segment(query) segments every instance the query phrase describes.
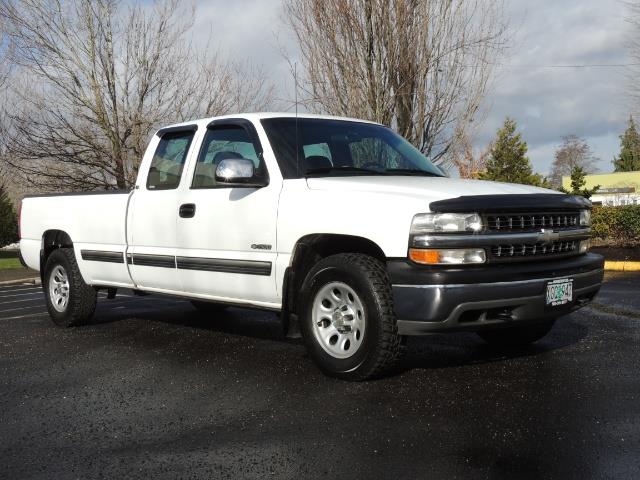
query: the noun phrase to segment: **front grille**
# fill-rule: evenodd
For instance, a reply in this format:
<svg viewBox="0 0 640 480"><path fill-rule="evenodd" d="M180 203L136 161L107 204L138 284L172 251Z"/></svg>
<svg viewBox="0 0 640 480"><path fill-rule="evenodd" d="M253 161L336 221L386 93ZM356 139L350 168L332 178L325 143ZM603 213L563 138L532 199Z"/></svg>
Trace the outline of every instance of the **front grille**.
<svg viewBox="0 0 640 480"><path fill-rule="evenodd" d="M491 257L498 259L508 259L525 258L545 256L555 256L573 254L578 252L579 243L576 239L569 241L558 241L548 244L543 243L513 244L496 245L491 247Z"/></svg>
<svg viewBox="0 0 640 480"><path fill-rule="evenodd" d="M547 228L557 230L577 228L579 225L579 212L542 212L540 213L508 214L493 214L485 215L484 219L485 229L489 231L502 232L513 232L536 231L542 228Z"/></svg>

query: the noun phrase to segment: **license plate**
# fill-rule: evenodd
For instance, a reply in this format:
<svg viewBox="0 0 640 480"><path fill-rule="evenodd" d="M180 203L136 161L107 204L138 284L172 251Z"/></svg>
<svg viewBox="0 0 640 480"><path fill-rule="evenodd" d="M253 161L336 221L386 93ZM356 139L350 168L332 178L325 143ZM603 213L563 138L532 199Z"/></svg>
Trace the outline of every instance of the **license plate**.
<svg viewBox="0 0 640 480"><path fill-rule="evenodd" d="M572 302L573 298L573 279L557 279L548 282L546 292L546 306L557 306L566 304Z"/></svg>

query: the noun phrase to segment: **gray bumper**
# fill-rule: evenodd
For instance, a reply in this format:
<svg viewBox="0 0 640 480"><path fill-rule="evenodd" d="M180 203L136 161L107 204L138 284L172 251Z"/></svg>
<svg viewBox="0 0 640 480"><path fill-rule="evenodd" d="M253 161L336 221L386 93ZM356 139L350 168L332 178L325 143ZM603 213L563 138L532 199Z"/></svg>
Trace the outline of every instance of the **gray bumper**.
<svg viewBox="0 0 640 480"><path fill-rule="evenodd" d="M539 268L531 276L536 278L513 280L500 269L494 271L495 281L473 282L475 276L472 271L467 272L470 283L435 283L397 284L392 276L394 302L398 323L399 334L414 335L450 331L477 330L488 327L504 326L518 322L535 322L564 315L585 305L595 296L601 285L603 276L602 257L589 254L588 261L579 268L559 269L549 268L546 276ZM559 307L545 307L546 282L558 278L573 278L573 303ZM422 271L419 275L424 280L426 272ZM461 278L456 273L455 278Z"/></svg>

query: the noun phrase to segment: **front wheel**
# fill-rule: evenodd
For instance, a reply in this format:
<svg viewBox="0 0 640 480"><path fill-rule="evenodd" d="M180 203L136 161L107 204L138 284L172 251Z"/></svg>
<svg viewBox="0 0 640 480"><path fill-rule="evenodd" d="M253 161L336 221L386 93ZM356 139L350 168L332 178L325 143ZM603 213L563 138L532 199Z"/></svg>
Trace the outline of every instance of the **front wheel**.
<svg viewBox="0 0 640 480"><path fill-rule="evenodd" d="M390 284L385 265L375 258L361 254L339 254L322 259L311 270L304 281L301 291L301 329L309 354L322 371L327 375L347 380L364 380L381 376L393 369L403 352L402 336L398 335Z"/></svg>
<svg viewBox="0 0 640 480"><path fill-rule="evenodd" d="M492 345L505 347L506 346L521 346L533 343L547 335L555 323L555 319L546 322L516 327L510 327L492 330L477 332L480 337L486 342Z"/></svg>
<svg viewBox="0 0 640 480"><path fill-rule="evenodd" d="M96 307L97 299L97 292L84 282L74 255L73 248L61 248L52 252L46 262L43 280L43 285L46 301L47 309L53 322L59 326L68 327L86 324L92 317Z"/></svg>

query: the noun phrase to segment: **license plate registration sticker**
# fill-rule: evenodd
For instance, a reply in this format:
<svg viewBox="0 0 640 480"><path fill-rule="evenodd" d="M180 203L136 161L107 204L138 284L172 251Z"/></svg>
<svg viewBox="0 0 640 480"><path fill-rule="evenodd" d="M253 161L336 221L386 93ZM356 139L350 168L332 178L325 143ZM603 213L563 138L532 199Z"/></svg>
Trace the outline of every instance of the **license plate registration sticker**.
<svg viewBox="0 0 640 480"><path fill-rule="evenodd" d="M546 297L546 306L557 306L566 304L572 302L573 298L573 279L567 278L563 279L558 279L547 282Z"/></svg>

